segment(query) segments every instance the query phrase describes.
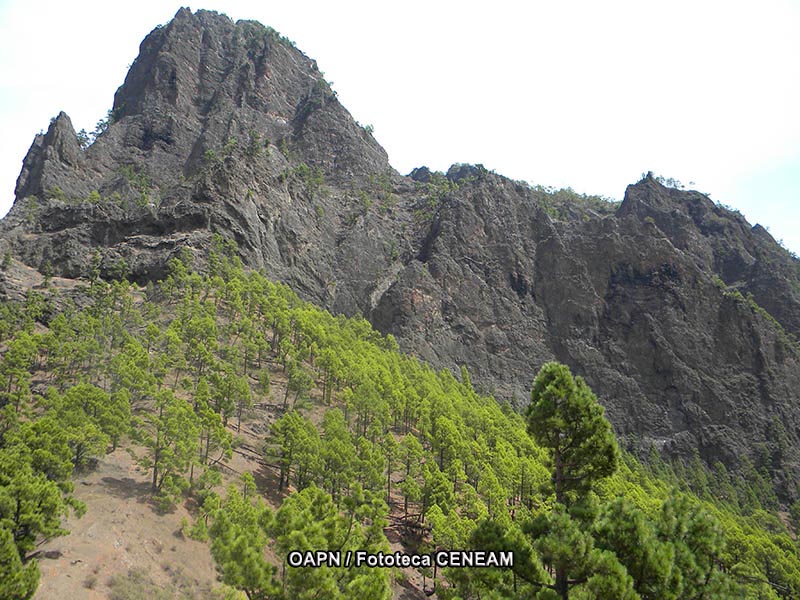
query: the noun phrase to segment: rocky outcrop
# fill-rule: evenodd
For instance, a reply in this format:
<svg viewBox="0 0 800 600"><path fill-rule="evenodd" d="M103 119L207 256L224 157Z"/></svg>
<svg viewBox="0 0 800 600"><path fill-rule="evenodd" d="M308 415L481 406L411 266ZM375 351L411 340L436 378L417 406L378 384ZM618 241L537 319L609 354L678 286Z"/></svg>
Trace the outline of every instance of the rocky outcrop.
<svg viewBox="0 0 800 600"><path fill-rule="evenodd" d="M797 469L798 399L798 347L792 340L793 321L776 322L758 304L759 283L772 277L782 283L776 290L797 290L796 261L734 213L717 207L701 194L665 188L649 176L630 188L615 214L563 221L548 214L546 199L494 174L483 174L462 185L439 208L422 253L401 271L372 314L373 322L384 331L393 332L406 347L441 365L469 364L475 380L502 397L522 398L541 362L555 358L570 365L598 392L616 429L630 447L643 449L651 444L669 453L688 457L695 447L709 463L738 464L742 457L775 457L776 427L792 442L784 445L775 478L786 484L787 470ZM720 256L728 256L749 247L754 264L737 279L723 282ZM686 208L701 202L732 238L729 247L713 238L703 220ZM786 304L783 314L791 315L797 307L795 297L788 293L771 300Z"/></svg>
<svg viewBox="0 0 800 600"><path fill-rule="evenodd" d="M107 277L123 268L139 283L163 277L168 260L186 247L201 261L215 232L236 241L246 264L290 285L304 297L336 312L366 315L379 330L395 334L402 348L445 368L467 364L477 387L518 404L524 403L534 374L545 360L559 359L584 376L605 405L617 431L629 447L687 456L697 447L706 461L738 466L744 457L767 469L786 498L797 493L789 483L800 474L800 372L794 335L800 333L800 266L766 231L698 193L667 188L650 176L629 187L620 205L564 192L552 193L503 178L479 166L456 165L445 175L421 167L405 178L394 172L373 136L354 121L311 60L272 30L250 21L234 22L214 12L181 10L168 25L155 29L141 44L140 54L116 94L108 129L83 150L67 117L61 112L44 136L37 136L24 162L13 209L0 225L0 240L22 262L37 269L49 261L57 275L74 279L86 274L96 252Z"/></svg>
<svg viewBox="0 0 800 600"><path fill-rule="evenodd" d="M180 10L168 25L156 29L142 42L140 53L115 97L108 128L86 149L82 151L68 117L62 112L44 137L38 135L26 158L17 186L17 199L2 228L18 255L28 264L39 265L49 261L60 276L76 277L86 273L95 249L101 251L105 271L123 259L135 279L142 281L163 275L166 263L183 245L202 253L213 230L236 239L247 262L291 282L320 302L328 299L325 276L317 273L316 265L332 262L331 249L341 221L349 221L358 202L355 192L374 180L393 182L400 178L389 166L385 151L350 117L312 61L274 31L252 22L233 22L216 12ZM355 245L383 256L384 240L362 239L365 232L350 224ZM348 300L343 309L358 309Z"/></svg>

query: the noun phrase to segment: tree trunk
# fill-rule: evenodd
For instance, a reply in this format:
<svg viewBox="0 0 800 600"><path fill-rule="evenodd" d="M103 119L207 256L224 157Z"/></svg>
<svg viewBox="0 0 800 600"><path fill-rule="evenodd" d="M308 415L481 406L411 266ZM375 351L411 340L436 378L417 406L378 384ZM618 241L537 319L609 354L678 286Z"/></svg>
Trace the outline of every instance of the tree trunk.
<svg viewBox="0 0 800 600"><path fill-rule="evenodd" d="M568 600L569 593L568 589L568 585L566 569L564 566L558 566L556 569L556 591L561 599L562 600Z"/></svg>

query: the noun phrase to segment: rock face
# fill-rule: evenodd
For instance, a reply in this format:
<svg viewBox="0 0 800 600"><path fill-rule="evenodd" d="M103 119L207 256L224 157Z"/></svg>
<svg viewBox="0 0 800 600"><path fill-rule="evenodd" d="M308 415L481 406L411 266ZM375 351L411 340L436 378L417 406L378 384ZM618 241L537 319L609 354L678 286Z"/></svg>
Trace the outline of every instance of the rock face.
<svg viewBox="0 0 800 600"><path fill-rule="evenodd" d="M395 334L402 348L442 367L468 366L478 387L521 405L536 371L544 361L558 359L586 378L605 406L618 433L632 449L656 447L668 454L689 456L695 447L706 460L740 467L745 458L769 472L785 499L793 497L800 470L800 352L791 337L800 333L800 265L763 230L698 193L667 188L650 176L629 187L621 204L532 188L474 166L456 165L444 176L422 168L403 178L390 167L385 151L348 113L312 61L274 31L250 21L233 22L215 12L180 10L169 24L155 29L142 43L139 56L117 92L108 128L83 149L67 116L59 113L44 136L37 136L23 164L12 210L0 225L0 245L35 269L49 263L57 276L76 278L87 274L96 253L106 277L122 269L139 282L163 277L168 261L184 247L202 258L214 232L236 241L246 264L290 285L302 296L335 312L364 314L383 332Z"/></svg>

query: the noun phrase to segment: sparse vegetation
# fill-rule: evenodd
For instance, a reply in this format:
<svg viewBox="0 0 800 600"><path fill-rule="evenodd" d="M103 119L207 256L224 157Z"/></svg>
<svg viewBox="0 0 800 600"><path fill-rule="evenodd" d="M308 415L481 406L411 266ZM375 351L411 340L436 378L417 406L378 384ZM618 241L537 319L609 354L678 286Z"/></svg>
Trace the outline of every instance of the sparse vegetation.
<svg viewBox="0 0 800 600"><path fill-rule="evenodd" d="M66 200L66 195L64 191L58 186L54 186L48 190L46 194L48 198L64 201Z"/></svg>
<svg viewBox="0 0 800 600"><path fill-rule="evenodd" d="M372 201L366 191L362 190L357 190L357 196L359 205L364 213L365 215L372 205Z"/></svg>
<svg viewBox="0 0 800 600"><path fill-rule="evenodd" d="M565 219L575 215L587 216L591 213L598 215L612 214L619 207L619 202L602 196L581 194L576 192L571 188L556 189L552 187L536 185L532 187L537 201L550 218L554 220Z"/></svg>
<svg viewBox="0 0 800 600"><path fill-rule="evenodd" d="M166 586L156 584L150 576L142 569L131 569L127 575L118 575L111 578L108 583L110 590L110 600L194 600L195 596L191 587L186 584L184 577L180 574L174 575L172 585Z"/></svg>
<svg viewBox="0 0 800 600"><path fill-rule="evenodd" d="M254 130L249 131L249 139L246 151L247 157L254 158L260 154L263 150L269 146L269 140L267 139L262 142L260 134Z"/></svg>
<svg viewBox="0 0 800 600"><path fill-rule="evenodd" d="M204 165L208 166L216 164L219 162L216 152L212 149L207 149L203 155L203 159Z"/></svg>
<svg viewBox="0 0 800 600"><path fill-rule="evenodd" d="M291 160L291 152L289 148L287 143L286 138L282 138L279 143L279 150L284 157L288 160Z"/></svg>
<svg viewBox="0 0 800 600"><path fill-rule="evenodd" d="M322 191L324 184L324 176L322 170L318 167L311 167L303 162L295 168L293 172L296 177L302 181L312 198Z"/></svg>
<svg viewBox="0 0 800 600"><path fill-rule="evenodd" d="M238 139L234 137L233 138L229 138L226 142L222 152L223 156L227 158L228 157L232 156L234 152L238 146Z"/></svg>
<svg viewBox="0 0 800 600"><path fill-rule="evenodd" d="M135 203L141 208L149 207L151 205L156 206L160 203L160 199L153 194L152 182L147 174L138 170L132 165L125 165L119 169L119 174L129 183L132 190L138 194Z"/></svg>
<svg viewBox="0 0 800 600"><path fill-rule="evenodd" d="M724 296L732 299L742 305L747 307L754 313L759 315L765 320L778 332L779 338L800 357L800 344L793 334L786 332L784 328L778 320L765 309L757 303L752 293L748 291L745 296L737 289L728 286L715 274L712 278L712 282L723 292Z"/></svg>
<svg viewBox="0 0 800 600"><path fill-rule="evenodd" d="M106 132L109 126L114 123L116 119L116 115L112 109L109 109L106 116L98 121L93 132L88 132L84 129L82 129L76 134L79 145L84 150L93 144L99 136Z"/></svg>

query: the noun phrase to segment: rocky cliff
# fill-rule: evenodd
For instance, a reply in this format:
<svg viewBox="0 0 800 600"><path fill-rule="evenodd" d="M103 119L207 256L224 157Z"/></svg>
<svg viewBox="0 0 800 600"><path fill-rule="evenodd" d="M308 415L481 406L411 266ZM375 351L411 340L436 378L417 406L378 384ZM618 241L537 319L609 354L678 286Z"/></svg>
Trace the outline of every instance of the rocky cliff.
<svg viewBox="0 0 800 600"><path fill-rule="evenodd" d="M15 205L0 225L0 245L25 264L71 278L85 277L98 257L105 277L123 273L141 283L164 276L168 260L185 248L202 258L214 232L236 241L245 263L289 284L307 299L336 312L365 315L382 331L395 334L402 348L445 368L467 364L478 387L521 404L540 364L554 358L568 364L596 390L618 432L630 447L687 456L696 448L706 460L740 467L745 458L769 472L785 499L795 496L800 467L800 351L793 337L800 332L800 265L761 228L699 194L665 187L649 175L628 188L621 204L532 188L475 166L456 165L444 176L421 167L405 178L391 169L385 152L342 106L313 61L270 28L210 12L181 9L170 23L149 34L116 97L107 128L89 146L80 142L68 116L61 112L31 146L17 183Z"/></svg>

